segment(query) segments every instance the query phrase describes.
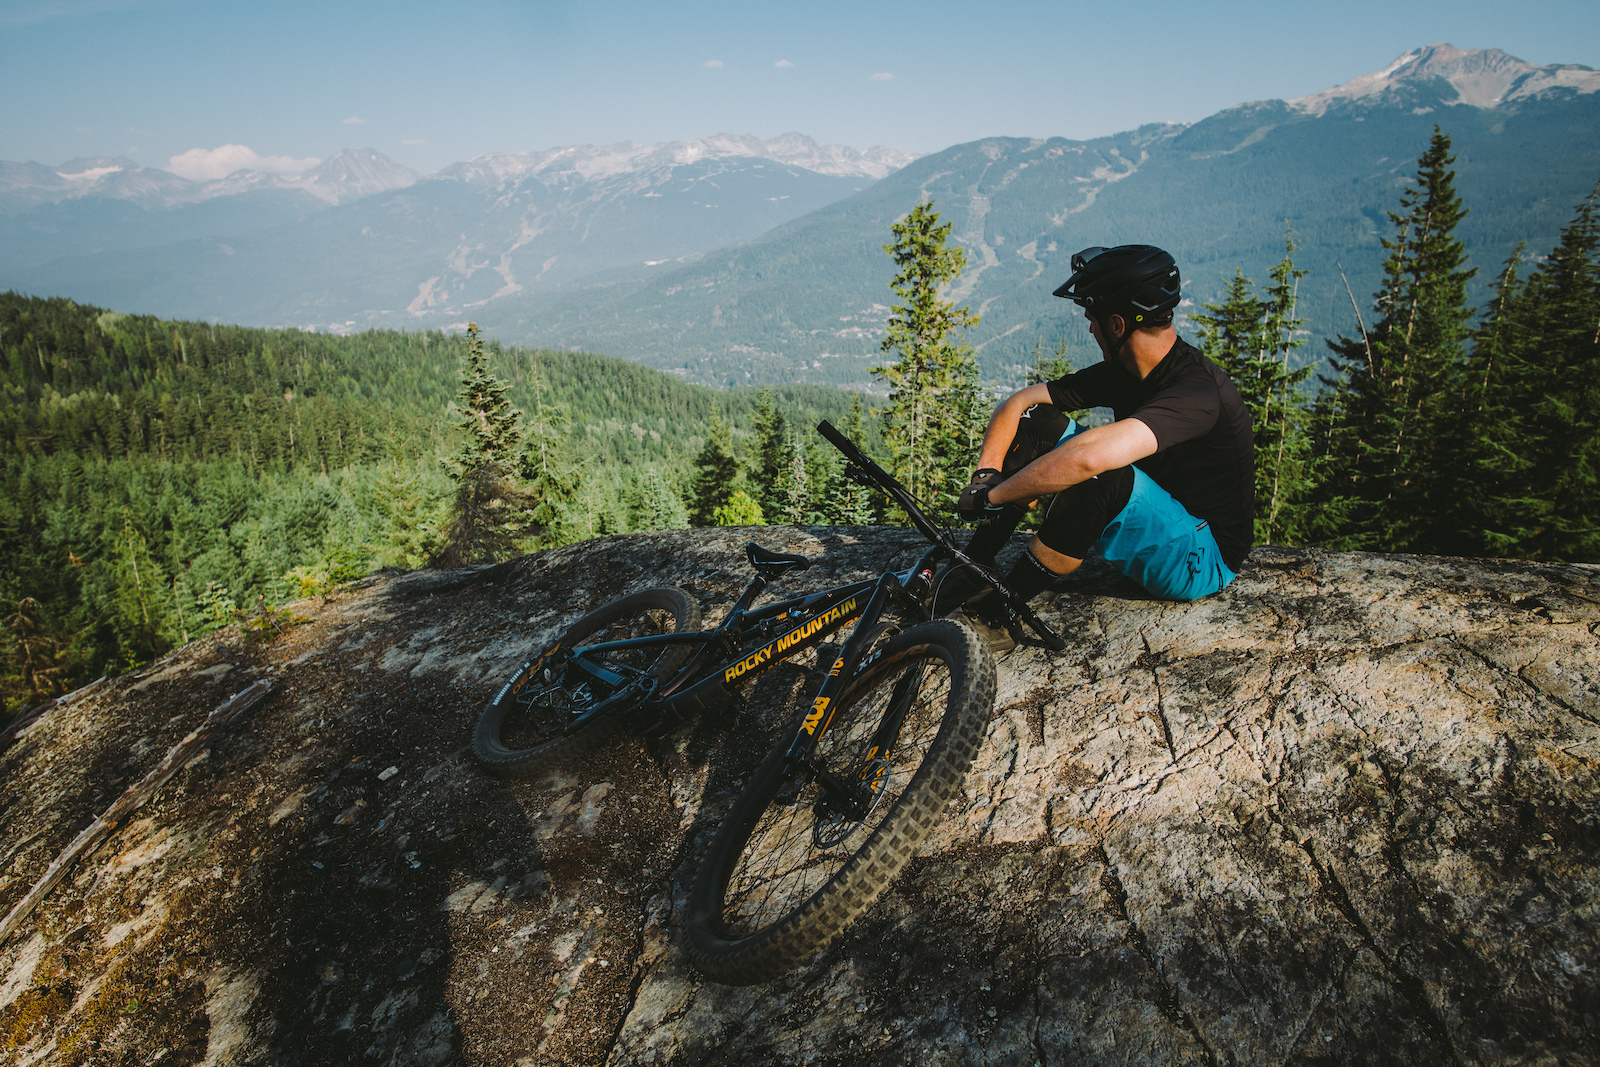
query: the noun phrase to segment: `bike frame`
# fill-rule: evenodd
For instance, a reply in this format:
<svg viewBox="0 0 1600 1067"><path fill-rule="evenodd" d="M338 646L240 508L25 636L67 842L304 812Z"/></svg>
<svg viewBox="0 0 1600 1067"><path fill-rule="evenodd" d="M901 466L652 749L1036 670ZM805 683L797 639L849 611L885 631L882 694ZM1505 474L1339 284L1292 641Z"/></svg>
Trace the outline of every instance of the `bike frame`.
<svg viewBox="0 0 1600 1067"><path fill-rule="evenodd" d="M929 569L937 550L929 549L913 567L879 577L771 603L753 610L748 606L771 582L759 573L714 630L684 631L599 643L570 650L571 664L608 686L631 692L636 685L647 689L645 711L657 711L671 719L681 718L727 699L736 685L754 678L779 663L809 649L853 621L866 619L868 630L879 620L886 601L878 592L888 579L898 591ZM688 663L663 685L647 675L630 678L609 668L603 660L608 652L693 643L700 645ZM568 732L581 728L593 715L609 708L618 693L597 704L566 727ZM900 601L920 619L927 619L926 610L917 599L901 594Z"/></svg>
<svg viewBox="0 0 1600 1067"><path fill-rule="evenodd" d="M870 810L920 678L915 670L899 680L869 745L866 763L855 782L839 778L814 759L815 748L830 726L846 688L858 674L879 620L893 601L919 622L929 619L933 568L941 561L975 569L1006 598L1012 621L1025 623L1054 651L1065 643L1004 586L997 573L967 557L923 511L898 482L825 420L817 430L847 457L846 476L889 495L931 544L915 565L903 571L884 571L879 577L784 600L752 610L750 606L771 582L761 568L716 629L610 641L567 651L572 665L616 690L566 727L572 732L622 699L643 696L643 709L660 713L666 721L679 720L729 699L734 686L815 645L852 621L856 623L803 719L797 724L786 755L787 774L803 768L821 784L836 813L863 818ZM697 642L699 646L687 664L663 684L645 671L626 677L599 661L609 652Z"/></svg>

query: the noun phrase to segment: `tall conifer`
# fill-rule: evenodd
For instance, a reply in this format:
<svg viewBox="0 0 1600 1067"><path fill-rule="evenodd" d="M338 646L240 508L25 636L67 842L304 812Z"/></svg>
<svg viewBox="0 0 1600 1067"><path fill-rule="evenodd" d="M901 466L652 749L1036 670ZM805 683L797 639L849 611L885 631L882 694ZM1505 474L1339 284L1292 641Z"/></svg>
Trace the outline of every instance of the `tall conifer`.
<svg viewBox="0 0 1600 1067"><path fill-rule="evenodd" d="M544 393L548 385L536 366L530 372L528 384L534 394L534 405L519 462L519 473L526 483L525 491L531 503L528 518L538 532L537 545L563 544L562 529L567 520L567 513L581 485L580 473L566 460L564 445L568 417L563 409L545 402Z"/></svg>
<svg viewBox="0 0 1600 1067"><path fill-rule="evenodd" d="M1600 561L1600 188L1599 184L1563 231L1555 249L1520 284L1508 268L1468 369L1472 378L1482 375L1485 414L1473 447L1493 492L1484 494L1483 543L1490 552L1552 561Z"/></svg>
<svg viewBox="0 0 1600 1067"><path fill-rule="evenodd" d="M771 390L763 387L758 394L757 407L753 417L754 436L750 444L748 478L754 497L769 518L781 514L786 503L780 485L788 466L789 456L786 444L785 420L778 410Z"/></svg>
<svg viewBox="0 0 1600 1067"><path fill-rule="evenodd" d="M1472 314L1464 290L1474 271L1466 266L1466 252L1453 231L1467 212L1455 190L1449 137L1436 126L1429 146L1419 160L1417 176L1401 195L1401 212L1388 213L1395 235L1382 241L1387 251L1383 285L1374 297L1375 324L1363 338L1329 341L1337 377L1330 379L1318 405L1319 472L1317 493L1319 532L1335 547L1387 550L1429 550L1437 539L1437 529L1420 521L1436 504L1450 458L1434 445L1441 404L1447 400L1454 368L1460 364Z"/></svg>
<svg viewBox="0 0 1600 1067"><path fill-rule="evenodd" d="M738 463L731 448L731 427L716 416L711 416L707 440L696 457L689 510L689 519L692 525L700 527L716 525L716 510L727 503L734 490L738 471Z"/></svg>
<svg viewBox="0 0 1600 1067"><path fill-rule="evenodd" d="M1302 321L1296 314L1298 282L1307 272L1294 266L1292 255L1298 246L1291 231L1286 236L1284 258L1273 267L1264 300L1256 296L1253 283L1238 270L1225 290L1220 304L1205 304L1206 313L1193 316L1201 326L1202 349L1232 378L1251 414L1255 448L1255 540L1260 543L1291 543L1300 539L1298 502L1307 484L1307 401L1300 388L1311 368L1291 368L1290 354L1304 343L1298 334Z"/></svg>
<svg viewBox="0 0 1600 1067"><path fill-rule="evenodd" d="M959 247L945 247L953 224L941 224L931 201L920 203L891 227L895 242L882 247L894 260L898 271L890 285L900 302L894 305L880 349L896 359L872 370L890 385L890 401L884 412L885 435L891 448L893 471L911 493L941 515L950 515L956 494L967 479L975 452L964 447L983 431L975 416L979 407L978 369L971 347L952 336L978 323L977 315L940 295L965 266L965 251Z"/></svg>
<svg viewBox="0 0 1600 1067"><path fill-rule="evenodd" d="M475 323L469 323L462 372L462 387L458 396L459 420L468 437L449 473L458 486L443 546L433 560L435 566L452 567L507 558L516 552L519 541L543 530L533 515L539 502L517 482L524 436L520 423L523 415L506 398L506 386L491 372L483 340Z"/></svg>

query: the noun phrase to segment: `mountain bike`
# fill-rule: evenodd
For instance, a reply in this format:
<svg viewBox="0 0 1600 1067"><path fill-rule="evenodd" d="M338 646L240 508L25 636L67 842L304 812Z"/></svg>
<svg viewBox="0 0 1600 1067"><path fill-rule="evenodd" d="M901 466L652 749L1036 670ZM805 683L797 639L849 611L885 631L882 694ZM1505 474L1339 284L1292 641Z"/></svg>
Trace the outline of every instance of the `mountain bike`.
<svg viewBox="0 0 1600 1067"><path fill-rule="evenodd" d="M755 576L716 628L701 631L698 605L679 589L651 588L623 598L577 619L555 642L518 668L488 704L474 732L474 754L488 770L502 774L538 774L623 733L645 731L680 722L731 699L739 686L854 623L814 697L801 708L724 817L690 892L685 950L696 967L715 980L737 985L765 980L788 970L828 944L874 901L926 838L974 760L994 699L997 668L986 644L964 622L930 617L940 584L959 568L971 568L1003 596L1013 631L1025 624L1048 649L1065 645L992 571L967 557L898 482L825 420L817 430L845 456L847 478L886 494L930 544L907 569L757 607L753 603L780 575L809 568L810 558L746 545Z"/></svg>

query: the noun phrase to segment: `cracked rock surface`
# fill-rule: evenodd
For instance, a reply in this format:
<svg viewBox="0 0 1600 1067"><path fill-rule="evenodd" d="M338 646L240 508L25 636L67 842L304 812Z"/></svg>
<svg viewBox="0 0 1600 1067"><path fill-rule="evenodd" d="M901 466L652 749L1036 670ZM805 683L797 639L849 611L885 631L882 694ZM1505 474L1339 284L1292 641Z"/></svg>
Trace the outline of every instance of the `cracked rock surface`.
<svg viewBox="0 0 1600 1067"><path fill-rule="evenodd" d="M1023 646L1000 660L1000 695L982 751L944 823L873 910L811 964L767 986L731 990L699 979L676 948L677 922L696 862L740 781L819 681L812 661L783 664L748 687L742 704L660 738L624 740L547 779L502 783L475 770L468 745L478 710L526 653L590 607L649 584L681 585L715 621L746 583L745 539L822 558L773 592L819 588L911 561L920 541L901 530L693 530L603 539L481 570L395 575L296 609L310 619L267 644L225 630L47 714L0 757L0 910L9 910L70 840L226 696L265 676L276 690L80 864L0 950L0 1061L9 1063L408 1064L1579 1064L1600 1062L1600 799L1600 567L1257 549L1231 589L1193 605L1162 604L1092 563L1036 603L1070 644L1058 655Z"/></svg>

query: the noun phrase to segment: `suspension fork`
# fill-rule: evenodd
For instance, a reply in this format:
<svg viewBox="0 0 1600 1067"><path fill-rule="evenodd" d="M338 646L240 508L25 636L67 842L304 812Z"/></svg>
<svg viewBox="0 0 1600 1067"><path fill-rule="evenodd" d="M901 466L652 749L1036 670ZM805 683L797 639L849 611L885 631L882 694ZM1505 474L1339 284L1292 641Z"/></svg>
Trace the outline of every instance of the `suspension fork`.
<svg viewBox="0 0 1600 1067"><path fill-rule="evenodd" d="M849 681L847 668L857 665L866 651L866 643L890 599L900 602L915 615L925 615L925 610L916 598L908 593L896 572L882 573L861 617L830 669L811 708L786 753L785 773L793 773L803 765L835 803L850 814L864 814L871 804L875 781L850 781L832 773L813 758L815 747L832 723L840 697ZM909 675L897 681L888 711L872 737L867 766L875 759L882 759L892 746L907 713L910 693L914 692L916 679Z"/></svg>

